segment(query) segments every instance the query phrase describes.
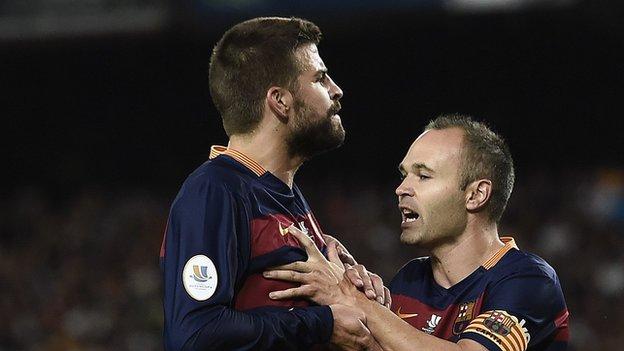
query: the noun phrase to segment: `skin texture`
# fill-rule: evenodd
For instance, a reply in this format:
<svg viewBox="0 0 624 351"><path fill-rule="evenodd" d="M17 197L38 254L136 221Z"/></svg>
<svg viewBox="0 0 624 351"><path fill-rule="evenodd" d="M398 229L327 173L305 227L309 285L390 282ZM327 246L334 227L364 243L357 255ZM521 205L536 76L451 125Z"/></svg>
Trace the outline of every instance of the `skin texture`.
<svg viewBox="0 0 624 351"><path fill-rule="evenodd" d="M339 100L342 95L340 88L336 85L328 74L324 63L320 57L316 45L305 45L297 51L300 64L304 68L296 83L297 90L293 91L295 116L290 124L290 131L286 140L288 152L292 157L300 157L306 159L316 155L340 146L345 138L345 131L341 123L341 117L337 114L341 108Z"/></svg>
<svg viewBox="0 0 624 351"><path fill-rule="evenodd" d="M249 133L232 135L229 140L228 147L238 150L253 159L289 186L292 187L294 176L299 166L310 157L291 152L287 140L291 139L293 134L305 127L306 123L316 125L330 125L333 134L339 141L335 142L335 147L339 146L344 138L344 130L339 116L333 112L338 106L343 93L339 86L326 73L320 78L321 73L327 70L314 44L308 44L297 49L295 56L303 70L296 80L298 86L295 92L286 87L272 86L267 89L266 93L262 119L255 129Z"/></svg>
<svg viewBox="0 0 624 351"><path fill-rule="evenodd" d="M444 133L430 131L423 133L412 145L399 167L403 180L396 190L396 194L399 198L399 207L418 213L419 217L413 222L402 222L401 241L406 244L429 248L442 245L460 235L466 225L467 217L464 205L464 195L459 186L460 181L458 171L461 160L460 154L462 135L461 130L454 129Z"/></svg>
<svg viewBox="0 0 624 351"><path fill-rule="evenodd" d="M402 223L401 241L405 243L425 248L430 253L434 278L439 285L448 288L467 276L504 245L498 238L497 226L495 222L491 222L484 209L491 196L491 180L481 179L471 182L464 190L460 189L460 174L462 165L463 131L457 127L441 130L429 130L420 135L411 146L399 167L404 178L396 190L400 210L407 209L419 213L418 219L410 223Z"/></svg>
<svg viewBox="0 0 624 351"><path fill-rule="evenodd" d="M342 271L336 254L329 258L333 261L327 261L308 236L294 227L290 227L289 231L305 248L309 258L306 262L295 262L264 273L265 278L283 280L300 283L300 287L269 293L272 299L288 299L296 297L305 297L319 304L330 304L334 317L334 332L331 342L345 350L380 350L473 351L487 351L484 347L472 340L464 339L455 344L424 333L414 328L387 308L369 299L352 284L348 278L338 279ZM366 325L366 330L361 328Z"/></svg>
<svg viewBox="0 0 624 351"><path fill-rule="evenodd" d="M419 214L415 221L409 221L403 216L401 238L402 242L428 249L431 255L434 278L437 283L446 288L453 286L471 273L504 245L499 239L496 223L490 221L484 209L491 195L491 180L479 179L472 182L464 189L460 189L459 182L462 163L463 131L456 128L440 130L431 130L424 133L415 140L400 165L400 170L404 178L396 190L400 210L406 209ZM276 299L306 297L316 302L326 304L342 304L360 309L366 318L358 320L364 322L384 350L427 350L482 351L487 350L475 341L464 339L454 343L434 337L412 327L388 309L371 301L346 278L336 282L336 278L341 272L335 268L337 264L325 260L307 236L293 228L290 232L302 243L308 253L308 261L295 263L265 274L269 278L300 282L300 287L272 293L271 297ZM344 323L344 316L337 315L334 323Z"/></svg>
<svg viewBox="0 0 624 351"><path fill-rule="evenodd" d="M331 342L335 345L340 345L340 349L345 350L383 350L379 344L375 340L372 336L370 331L365 325L366 321L364 313L361 310L344 305L336 304L330 306L332 312L336 319L335 327L332 335Z"/></svg>

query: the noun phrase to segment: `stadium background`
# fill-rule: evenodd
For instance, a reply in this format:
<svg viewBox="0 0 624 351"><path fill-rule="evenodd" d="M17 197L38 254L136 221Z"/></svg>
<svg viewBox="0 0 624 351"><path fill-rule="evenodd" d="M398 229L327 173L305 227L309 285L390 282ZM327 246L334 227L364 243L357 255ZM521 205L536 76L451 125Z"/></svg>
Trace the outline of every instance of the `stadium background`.
<svg viewBox="0 0 624 351"><path fill-rule="evenodd" d="M399 215L393 190L399 182L396 166L426 121L441 112L466 112L490 123L507 138L516 162L517 184L502 223L502 232L513 234L522 248L543 255L558 271L571 313L571 350L618 350L624 342L624 184L622 120L624 73L624 5L617 1L532 0L364 1L293 1L285 5L277 1L55 0L8 0L0 4L0 79L5 157L0 205L0 350L161 350L162 311L158 253L168 208L185 176L207 158L209 145L227 142L208 93L206 69L211 48L226 28L243 19L270 14L303 16L316 22L326 34L320 51L335 80L344 90L342 117L348 134L344 147L306 163L296 177L326 232L337 235L364 264L387 279L418 250L399 245Z"/></svg>

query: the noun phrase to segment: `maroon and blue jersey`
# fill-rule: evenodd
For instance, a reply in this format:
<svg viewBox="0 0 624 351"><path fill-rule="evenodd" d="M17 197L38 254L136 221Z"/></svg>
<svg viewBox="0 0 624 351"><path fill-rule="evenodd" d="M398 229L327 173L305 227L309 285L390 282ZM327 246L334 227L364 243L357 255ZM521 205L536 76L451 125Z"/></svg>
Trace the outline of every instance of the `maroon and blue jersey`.
<svg viewBox="0 0 624 351"><path fill-rule="evenodd" d="M307 259L305 251L287 229L291 224L308 233L322 251L326 250L319 226L306 201L295 184L291 188L242 153L224 147L212 146L210 159L187 178L172 205L161 251L161 266L164 278L164 338L166 350L301 350L329 342L333 327L333 319L329 306L312 306L304 300L276 301L268 299L269 292L294 287L292 283L264 279L262 272L270 267Z"/></svg>
<svg viewBox="0 0 624 351"><path fill-rule="evenodd" d="M532 254L518 250L512 238L501 238L506 245L480 267L463 280L447 289L434 282L430 258L420 258L411 261L402 268L393 279L389 287L392 294L392 310L400 317L417 329L443 339L455 342L465 338L474 340L490 351L560 351L566 349L568 338L568 313L559 281L554 269L542 259Z"/></svg>

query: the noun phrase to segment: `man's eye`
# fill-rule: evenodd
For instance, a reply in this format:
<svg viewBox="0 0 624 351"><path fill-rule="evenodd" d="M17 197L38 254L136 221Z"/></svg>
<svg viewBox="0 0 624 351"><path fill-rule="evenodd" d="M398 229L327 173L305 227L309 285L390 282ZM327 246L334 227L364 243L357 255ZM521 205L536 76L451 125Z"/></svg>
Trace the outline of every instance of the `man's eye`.
<svg viewBox="0 0 624 351"><path fill-rule="evenodd" d="M401 181L403 181L406 177L406 175L404 174L400 174L400 176L399 176Z"/></svg>
<svg viewBox="0 0 624 351"><path fill-rule="evenodd" d="M419 179L422 180L430 179L430 177L426 175L419 175Z"/></svg>

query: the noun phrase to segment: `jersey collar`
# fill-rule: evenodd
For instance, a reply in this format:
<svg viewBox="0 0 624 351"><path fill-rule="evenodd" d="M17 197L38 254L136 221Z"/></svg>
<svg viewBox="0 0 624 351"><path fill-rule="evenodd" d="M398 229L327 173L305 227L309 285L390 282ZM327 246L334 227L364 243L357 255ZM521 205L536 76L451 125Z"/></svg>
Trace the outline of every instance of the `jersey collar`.
<svg viewBox="0 0 624 351"><path fill-rule="evenodd" d="M501 248L482 265L486 270L488 270L496 265L505 254L513 248L518 249L518 248L513 237L500 237L501 240L505 245Z"/></svg>
<svg viewBox="0 0 624 351"><path fill-rule="evenodd" d="M232 158L250 170L258 176L261 176L267 172L262 166L252 159L241 152L224 146L217 145L213 145L210 149L209 159L213 159L220 155L226 155Z"/></svg>

